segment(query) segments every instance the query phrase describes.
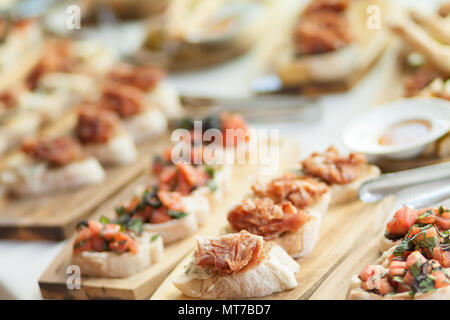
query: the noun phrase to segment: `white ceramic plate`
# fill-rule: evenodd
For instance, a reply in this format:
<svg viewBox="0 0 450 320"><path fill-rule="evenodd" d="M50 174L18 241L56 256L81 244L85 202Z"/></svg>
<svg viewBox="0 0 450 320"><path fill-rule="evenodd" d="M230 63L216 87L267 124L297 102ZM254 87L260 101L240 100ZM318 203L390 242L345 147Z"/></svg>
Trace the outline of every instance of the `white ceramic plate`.
<svg viewBox="0 0 450 320"><path fill-rule="evenodd" d="M436 140L445 134L450 130L450 102L442 99L434 98L409 98L395 101L376 108L359 117L350 123L343 132L343 140L347 147L353 151L361 152L367 155L380 156L395 159L406 159L415 157L421 153L428 144ZM427 120L432 126L427 133L413 141L404 144L396 145L379 145L379 139L388 128L397 123L404 121L419 119Z"/></svg>

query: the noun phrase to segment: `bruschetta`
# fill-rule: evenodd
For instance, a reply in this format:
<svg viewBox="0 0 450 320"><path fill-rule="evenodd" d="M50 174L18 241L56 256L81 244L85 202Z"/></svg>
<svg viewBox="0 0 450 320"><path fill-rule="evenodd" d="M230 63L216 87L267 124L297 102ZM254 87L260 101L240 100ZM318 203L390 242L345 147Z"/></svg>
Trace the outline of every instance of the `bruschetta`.
<svg viewBox="0 0 450 320"><path fill-rule="evenodd" d="M81 143L86 153L95 158L102 164L128 164L134 161L137 156L137 151L132 137L120 125L118 116L114 113L105 109L96 108L95 106L84 106L79 110L76 128L75 127L76 136Z"/></svg>
<svg viewBox="0 0 450 320"><path fill-rule="evenodd" d="M149 187L139 194L135 196L128 202L116 209L118 221L132 221L137 219L143 222L143 231L160 234L165 245L178 241L191 235L197 231L199 226L205 221L209 214L209 204L207 198L200 196L183 197L181 193L160 190L156 187Z"/></svg>
<svg viewBox="0 0 450 320"><path fill-rule="evenodd" d="M140 143L150 138L152 138L164 132L167 128L167 119L163 113L156 107L152 107L146 103L146 99L144 93L139 89L133 86L114 82L105 83L99 103L99 106L114 112L122 119L124 127L131 135L136 143Z"/></svg>
<svg viewBox="0 0 450 320"><path fill-rule="evenodd" d="M1 176L2 183L6 188L9 193L18 196L36 196L55 192L56 191L72 189L91 184L95 184L103 181L105 174L103 169L98 161L91 157L86 157L80 145L75 139L67 137L46 137L42 138L32 138L25 140L22 144L22 152L10 158Z"/></svg>
<svg viewBox="0 0 450 320"><path fill-rule="evenodd" d="M305 175L314 177L323 181L329 185L331 189L331 204L339 204L354 200L357 196L359 187L365 182L380 175L380 171L378 167L368 163L366 157L360 153L350 153L347 157L339 154L338 150L334 147L330 147L323 153L316 152L301 161L301 170Z"/></svg>
<svg viewBox="0 0 450 320"><path fill-rule="evenodd" d="M386 9L387 1L381 0L365 0L361 1L343 0L313 0L303 9L296 20L287 24L287 34L281 35L286 38L276 55L275 68L285 87L319 86L340 89L348 89L373 63L386 47L388 38L387 31L380 27L369 29L367 25L368 17L366 11L369 6L376 6L381 9Z"/></svg>
<svg viewBox="0 0 450 320"><path fill-rule="evenodd" d="M407 234L410 228L414 226L422 226L430 224L433 225L442 231L450 229L450 209L444 207L434 208L428 208L417 210L407 206L404 206L395 212L394 216L387 222L385 231L380 243L380 251L384 252L396 245L400 244Z"/></svg>
<svg viewBox="0 0 450 320"><path fill-rule="evenodd" d="M133 87L140 90L144 94L146 104L157 108L164 113L164 115L170 119L182 117L183 112L177 92L170 84L163 80L165 76L165 72L159 68L152 66L141 66L137 67L126 64L118 64L109 73L108 78L110 81Z"/></svg>
<svg viewBox="0 0 450 320"><path fill-rule="evenodd" d="M135 227L131 230L125 228L121 225L107 222L98 222L90 220L80 223L78 227L76 237L73 246L73 251L71 264L79 266L82 275L105 278L125 278L133 275L156 263L162 259L163 253L163 246L162 239L158 235L144 232Z"/></svg>
<svg viewBox="0 0 450 320"><path fill-rule="evenodd" d="M330 201L330 194L328 186L324 183L308 177L303 177L293 174L287 174L275 179L266 184L257 183L252 186L253 194L243 201L229 212L227 217L230 227L230 231L237 232L245 230L253 234L263 236L265 240L275 242L294 258L299 258L308 254L312 251L319 238L321 222L322 218L326 212Z"/></svg>
<svg viewBox="0 0 450 320"><path fill-rule="evenodd" d="M398 220L400 213L392 225L392 231L402 232L406 229L406 234L403 239L384 253L375 265L367 265L360 274L353 276L348 299L374 300L387 299L403 300L410 299L446 300L450 299L450 279L449 222L447 209L438 210L443 212L443 216L437 215L435 211L431 209L421 213L419 217L421 221L416 220L411 222ZM403 210L401 216L405 213L405 217L410 215L407 210ZM437 224L431 224L431 220L435 220Z"/></svg>
<svg viewBox="0 0 450 320"><path fill-rule="evenodd" d="M174 285L186 296L205 299L238 299L262 297L275 293L291 289L298 285L294 274L299 271L299 266L281 247L274 243L264 241L263 237L251 234L245 231L239 233L229 234L213 237L197 237L197 248L192 260L186 267L185 272L174 281Z"/></svg>
<svg viewBox="0 0 450 320"><path fill-rule="evenodd" d="M175 164L172 160L172 148L166 149L161 156L155 157L151 170L153 176L151 179L151 184L157 184L161 190L177 191L186 196L191 195L198 195L207 197L211 205L219 202L229 191L231 187L232 169L232 165L209 165L203 162L203 158L200 159L202 164L194 165L193 155L196 151L203 152L203 147L199 146L192 149L190 156L183 157Z"/></svg>

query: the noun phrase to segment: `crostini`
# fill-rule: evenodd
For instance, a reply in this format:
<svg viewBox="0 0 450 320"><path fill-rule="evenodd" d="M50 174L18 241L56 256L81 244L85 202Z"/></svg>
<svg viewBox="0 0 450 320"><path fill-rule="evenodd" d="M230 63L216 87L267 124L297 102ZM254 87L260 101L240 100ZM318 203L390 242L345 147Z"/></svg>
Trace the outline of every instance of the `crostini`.
<svg viewBox="0 0 450 320"><path fill-rule="evenodd" d="M450 257L449 250L450 220L448 216L449 210L443 208L436 211L432 209L426 209L415 219L399 220L400 216L407 217L413 216L408 209L401 210L391 225L391 231L406 233L402 241L392 247L381 256L376 265L367 265L360 274L353 276L348 299L362 299L366 300L393 299L433 299L446 300L450 299ZM437 224L432 224L433 220Z"/></svg>
<svg viewBox="0 0 450 320"><path fill-rule="evenodd" d="M81 143L85 152L89 155L95 158L102 164L128 164L134 161L137 156L137 151L133 139L120 125L118 116L114 113L105 109L96 108L95 106L84 106L79 110L76 128L75 127L76 136Z"/></svg>
<svg viewBox="0 0 450 320"><path fill-rule="evenodd" d="M207 199L203 196L187 197L183 197L181 193L160 190L156 187L149 187L135 196L129 201L123 205L116 208L117 217L118 221L127 221L140 220L143 224L144 231L158 234L162 237L164 244L169 244L190 236L197 231L199 226L205 221L209 214L209 204Z"/></svg>
<svg viewBox="0 0 450 320"><path fill-rule="evenodd" d="M395 212L394 216L387 222L385 231L380 243L380 251L384 252L396 245L400 244L407 235L410 228L414 226L417 227L428 225L434 225L438 230L443 231L450 229L450 209L442 207L436 208L428 208L417 210L407 206L404 206Z"/></svg>
<svg viewBox="0 0 450 320"><path fill-rule="evenodd" d="M222 165L206 164L204 149L201 145L196 147L192 147L190 155L183 157L175 164L172 160L172 148L166 149L161 156L154 157L151 170L152 176L150 184L157 184L161 190L176 191L181 193L186 196L191 195L195 196L199 195L207 197L211 205L219 202L230 191L233 166L229 165ZM202 164L194 165L195 161L194 157L196 152L200 152L199 156Z"/></svg>
<svg viewBox="0 0 450 320"><path fill-rule="evenodd" d="M104 85L101 97L99 103L99 107L107 109L114 112L122 119L124 127L131 135L136 143L140 143L150 138L152 138L164 132L167 128L167 119L163 113L158 109L147 104L144 93L134 86L114 82L110 82Z"/></svg>
<svg viewBox="0 0 450 320"><path fill-rule="evenodd" d="M129 86L131 86L141 91L145 97L145 103L150 106L155 106L166 115L169 119L178 118L183 115L183 110L176 90L168 83L164 81L165 73L163 70L154 66L134 66L127 64L118 64L109 73L108 78L110 81Z"/></svg>
<svg viewBox="0 0 450 320"><path fill-rule="evenodd" d="M331 189L331 204L339 204L354 200L357 196L359 187L368 180L375 178L380 175L380 171L378 167L368 163L366 157L360 153L350 153L347 157L340 155L337 149L333 147L329 147L324 153L315 152L308 157L301 161L301 169L304 174L310 176L320 179L329 185Z"/></svg>
<svg viewBox="0 0 450 320"><path fill-rule="evenodd" d="M9 193L18 196L36 196L62 190L66 190L100 182L104 180L105 173L99 162L95 158L85 156L79 143L75 139L68 137L45 137L43 138L32 138L25 140L22 144L22 152L10 158L1 176L2 183L6 188Z"/></svg>
<svg viewBox="0 0 450 320"><path fill-rule="evenodd" d="M309 254L313 249L319 238L321 221L328 208L330 197L329 187L324 183L309 177L303 177L290 173L278 178L274 179L266 184L257 183L252 186L253 194L243 201L229 212L227 218L230 225L230 231L237 232L245 230L253 234L263 236L265 240L275 242L294 258L298 258Z"/></svg>
<svg viewBox="0 0 450 320"><path fill-rule="evenodd" d="M174 285L186 296L205 299L239 299L261 297L291 289L298 285L294 274L299 271L299 266L281 247L274 243L264 241L263 237L251 234L245 231L238 233L230 234L214 237L197 237L197 249L185 271L178 279L174 281Z"/></svg>
<svg viewBox="0 0 450 320"><path fill-rule="evenodd" d="M301 12L296 20L287 24L287 34L281 35L287 39L281 45L274 62L275 68L285 87L290 88L295 87L314 86L331 89L347 89L354 84L382 53L387 44L388 34L382 27L383 21L379 20L380 25L375 28L367 28L367 8L374 6L382 10L386 8L388 1L380 0L365 0L361 1L345 0L313 0Z"/></svg>
<svg viewBox="0 0 450 320"><path fill-rule="evenodd" d="M73 251L71 264L79 266L82 274L87 276L107 278L125 278L131 276L156 263L162 259L163 253L163 243L161 238L156 234L147 233L142 231L142 224L139 228L135 222L132 229L124 228L124 226L106 221L102 222L98 222L90 220L80 223L77 228L77 232L73 247Z"/></svg>

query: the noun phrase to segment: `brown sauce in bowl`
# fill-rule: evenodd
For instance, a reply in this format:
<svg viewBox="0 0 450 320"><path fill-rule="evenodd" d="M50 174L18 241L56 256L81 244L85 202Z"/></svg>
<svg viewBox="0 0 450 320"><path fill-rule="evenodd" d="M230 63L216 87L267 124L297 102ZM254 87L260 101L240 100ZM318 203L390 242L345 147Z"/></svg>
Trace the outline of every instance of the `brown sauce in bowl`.
<svg viewBox="0 0 450 320"><path fill-rule="evenodd" d="M383 146L389 146L400 145L410 143L428 134L432 127L431 123L429 121L421 119L412 119L399 122L387 128L387 129L381 136L378 140L378 143Z"/></svg>

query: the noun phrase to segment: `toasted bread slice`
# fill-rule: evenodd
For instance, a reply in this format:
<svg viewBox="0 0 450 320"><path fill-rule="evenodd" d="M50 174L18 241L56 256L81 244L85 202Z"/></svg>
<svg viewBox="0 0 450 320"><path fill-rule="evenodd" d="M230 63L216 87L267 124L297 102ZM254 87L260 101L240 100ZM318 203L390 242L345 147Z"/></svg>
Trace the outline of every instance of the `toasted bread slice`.
<svg viewBox="0 0 450 320"><path fill-rule="evenodd" d="M142 113L134 116L133 116L124 120L124 126L127 132L129 132L137 144L142 142L148 139L156 136L164 132L167 128L167 120L163 113L159 109L152 108Z"/></svg>
<svg viewBox="0 0 450 320"><path fill-rule="evenodd" d="M182 108L179 97L174 87L168 83L164 81L162 81L150 92L147 94L147 98L149 105L154 105L158 107L160 111L162 111L166 117L170 119L179 118L184 115L184 111Z"/></svg>
<svg viewBox="0 0 450 320"><path fill-rule="evenodd" d="M220 202L226 194L230 191L231 187L232 176L233 168L231 165L225 165L215 168L214 175L212 179L213 184L217 189L213 191L210 187L206 186L201 187L194 191L193 194L197 195L199 194L207 197L211 206Z"/></svg>
<svg viewBox="0 0 450 320"><path fill-rule="evenodd" d="M154 234L144 233L138 238L139 246L139 251L135 254L129 253L119 254L112 252L92 252L86 251L72 256L71 264L79 266L83 275L107 278L126 278L141 271L151 265L156 263L161 260L163 253L163 242L161 237L154 237Z"/></svg>
<svg viewBox="0 0 450 320"><path fill-rule="evenodd" d="M331 192L331 204L340 204L348 202L354 200L358 197L358 190L361 185L365 182L371 179L378 177L380 174L380 169L376 166L372 165L368 165L362 172L360 177L350 183L340 185L336 184L332 184L330 192Z"/></svg>
<svg viewBox="0 0 450 320"><path fill-rule="evenodd" d="M45 163L22 163L2 173L2 181L7 188L9 193L20 197L29 196L37 196L63 190L68 190L91 184L99 183L104 180L105 173L102 167L98 161L92 157L88 157L83 160L66 165L53 168L49 168Z"/></svg>
<svg viewBox="0 0 450 320"><path fill-rule="evenodd" d="M320 231L321 221L327 210L330 202L330 194L329 192L321 196L314 205L308 206L305 210L311 215L311 219L306 223L296 232L286 232L276 239L272 240L279 245L289 254L294 258L299 258L308 255L313 249L319 239Z"/></svg>
<svg viewBox="0 0 450 320"><path fill-rule="evenodd" d="M240 299L256 297L261 297L293 288L297 286L297 281L294 274L299 271L299 266L279 245L273 244L263 261L253 268L244 272L240 272L228 275L209 275L201 271L202 268L196 265L192 262L188 267L187 272L182 274L173 284L185 295L191 297L207 299Z"/></svg>
<svg viewBox="0 0 450 320"><path fill-rule="evenodd" d="M147 232L159 234L162 238L165 245L172 243L187 237L195 233L198 229L198 225L197 218L195 213L191 211L185 217L178 219L173 219L167 222L163 223L154 224L146 223L143 226L143 230Z"/></svg>
<svg viewBox="0 0 450 320"><path fill-rule="evenodd" d="M137 152L136 147L132 138L127 132L121 131L114 137L105 143L91 143L83 145L85 152L91 156L97 159L100 163L105 164L127 164L131 163L135 160L137 156Z"/></svg>

